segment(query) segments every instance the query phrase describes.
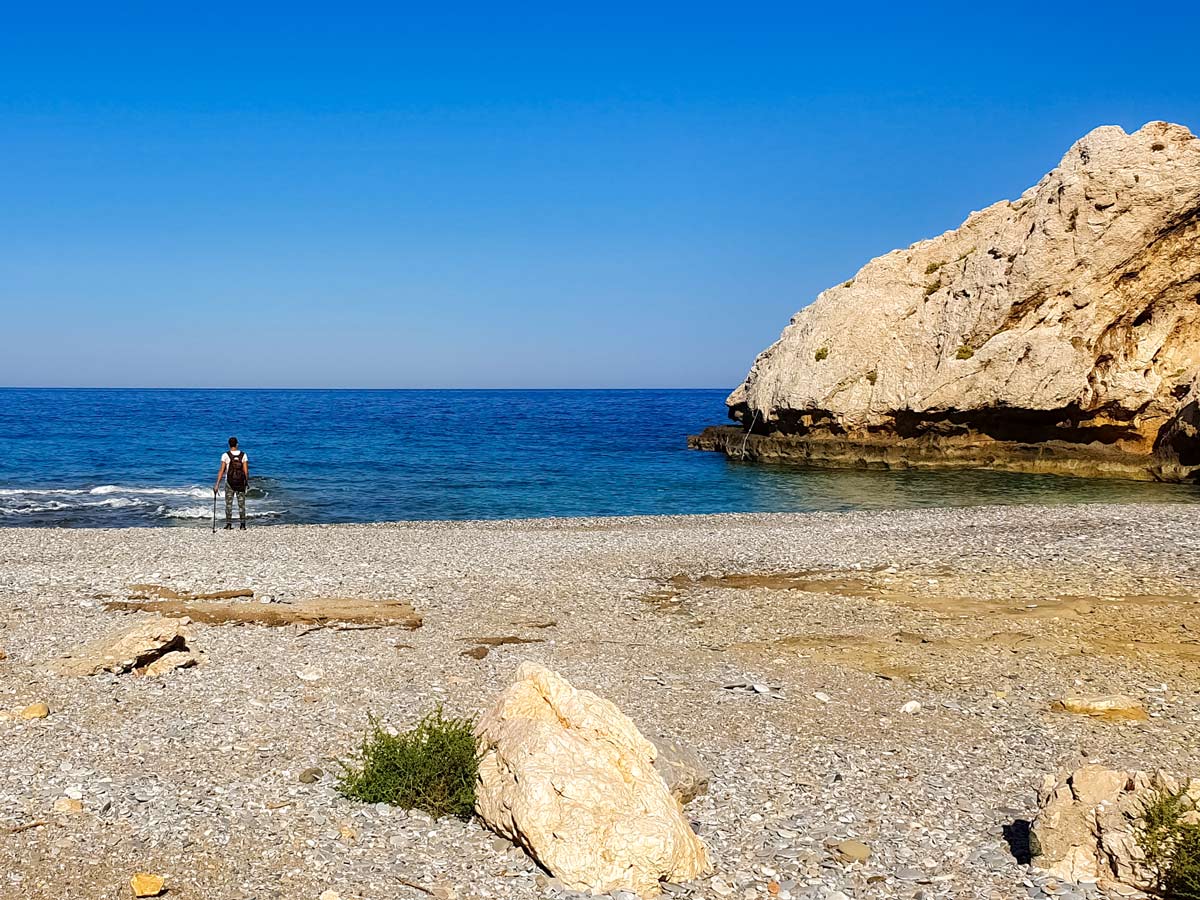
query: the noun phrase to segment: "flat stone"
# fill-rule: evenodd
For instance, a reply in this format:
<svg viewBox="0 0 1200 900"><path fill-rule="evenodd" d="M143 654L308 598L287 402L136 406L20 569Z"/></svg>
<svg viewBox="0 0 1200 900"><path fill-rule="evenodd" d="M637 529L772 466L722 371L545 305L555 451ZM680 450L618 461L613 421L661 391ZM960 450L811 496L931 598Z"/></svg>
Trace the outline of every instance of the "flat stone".
<svg viewBox="0 0 1200 900"><path fill-rule="evenodd" d="M1067 694L1053 703L1051 709L1111 720L1143 720L1147 718L1146 710L1140 702L1134 698L1124 694L1092 695Z"/></svg>
<svg viewBox="0 0 1200 900"><path fill-rule="evenodd" d="M57 659L45 664L45 670L57 675L74 676L91 676L105 672L122 673L146 667L162 656L172 651L186 650L187 633L185 627L188 623L187 618L171 618L156 615L106 635Z"/></svg>
<svg viewBox="0 0 1200 900"><path fill-rule="evenodd" d="M135 898L154 897L162 894L165 889L165 879L161 876L155 874L139 872L133 875L130 880L130 888Z"/></svg>
<svg viewBox="0 0 1200 900"><path fill-rule="evenodd" d="M857 840L850 839L841 841L834 846L835 853L845 861L852 862L864 862L871 857L871 849L864 843Z"/></svg>

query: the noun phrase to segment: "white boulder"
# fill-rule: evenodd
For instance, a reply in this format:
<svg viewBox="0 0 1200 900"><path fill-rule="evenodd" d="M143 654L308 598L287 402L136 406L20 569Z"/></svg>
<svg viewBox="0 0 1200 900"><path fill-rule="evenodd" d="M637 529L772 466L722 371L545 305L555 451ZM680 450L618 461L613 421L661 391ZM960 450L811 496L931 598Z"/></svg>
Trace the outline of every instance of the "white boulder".
<svg viewBox="0 0 1200 900"><path fill-rule="evenodd" d="M561 676L539 665L525 661L518 669L515 680L481 719L476 730L481 754L476 810L489 827L522 847L570 889L602 893L628 889L646 898L658 895L661 881L684 882L712 871L709 854L655 768L656 748L615 705L586 690L577 690Z"/></svg>

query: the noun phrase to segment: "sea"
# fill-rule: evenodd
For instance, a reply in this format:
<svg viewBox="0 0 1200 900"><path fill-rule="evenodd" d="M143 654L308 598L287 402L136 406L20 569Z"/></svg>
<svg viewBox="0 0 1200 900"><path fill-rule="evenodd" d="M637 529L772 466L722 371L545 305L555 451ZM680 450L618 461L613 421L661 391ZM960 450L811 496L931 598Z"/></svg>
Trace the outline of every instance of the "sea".
<svg viewBox="0 0 1200 900"><path fill-rule="evenodd" d="M818 469L748 463L686 448L686 436L725 419L723 390L216 390L0 389L0 527L211 527L214 482L229 435L236 435L250 462L249 515L255 524L322 523L890 509L991 504L1050 504L1080 502L1192 502L1200 496L1197 487L977 471L923 472Z"/></svg>

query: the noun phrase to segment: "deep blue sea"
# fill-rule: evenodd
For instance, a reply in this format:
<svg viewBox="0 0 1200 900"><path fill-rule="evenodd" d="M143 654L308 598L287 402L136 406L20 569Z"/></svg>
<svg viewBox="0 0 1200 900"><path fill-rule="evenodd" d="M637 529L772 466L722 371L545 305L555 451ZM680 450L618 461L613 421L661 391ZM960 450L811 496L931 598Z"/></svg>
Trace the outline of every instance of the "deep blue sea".
<svg viewBox="0 0 1200 900"><path fill-rule="evenodd" d="M618 391L108 390L0 389L0 526L210 526L213 483L228 436L236 434L251 463L250 515L259 523L316 523L446 519L871 509L1009 503L1100 501L1191 501L1200 496L1195 487L982 472L923 473L807 469L742 463L685 448L687 435L724 419L724 390Z"/></svg>

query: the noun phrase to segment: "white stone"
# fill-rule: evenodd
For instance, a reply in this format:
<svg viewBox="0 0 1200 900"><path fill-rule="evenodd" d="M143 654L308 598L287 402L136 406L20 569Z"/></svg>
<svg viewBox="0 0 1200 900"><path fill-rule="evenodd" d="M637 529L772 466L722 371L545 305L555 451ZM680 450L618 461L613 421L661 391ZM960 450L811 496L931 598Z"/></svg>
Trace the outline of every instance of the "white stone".
<svg viewBox="0 0 1200 900"><path fill-rule="evenodd" d="M656 748L616 706L588 691L578 690L560 676L539 665L527 661L518 668L516 678L477 725L480 755L476 810L489 828L527 849L539 863L571 889L601 893L629 889L646 898L659 894L659 881L686 882L712 871L707 849L694 832L655 767Z"/></svg>

